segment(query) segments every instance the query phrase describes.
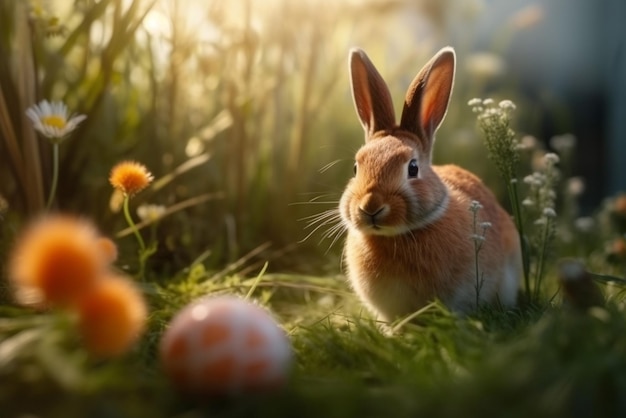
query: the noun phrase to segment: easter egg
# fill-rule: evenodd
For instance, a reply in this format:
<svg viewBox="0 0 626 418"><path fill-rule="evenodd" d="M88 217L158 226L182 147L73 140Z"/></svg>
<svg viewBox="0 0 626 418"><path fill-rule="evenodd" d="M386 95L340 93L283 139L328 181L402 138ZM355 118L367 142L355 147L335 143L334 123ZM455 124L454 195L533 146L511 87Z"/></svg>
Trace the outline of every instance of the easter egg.
<svg viewBox="0 0 626 418"><path fill-rule="evenodd" d="M174 317L160 342L160 359L165 372L175 387L190 394L224 395L272 390L280 387L286 382L292 358L291 346L285 333L266 310L240 298L229 296L204 298L192 303L184 308Z"/></svg>

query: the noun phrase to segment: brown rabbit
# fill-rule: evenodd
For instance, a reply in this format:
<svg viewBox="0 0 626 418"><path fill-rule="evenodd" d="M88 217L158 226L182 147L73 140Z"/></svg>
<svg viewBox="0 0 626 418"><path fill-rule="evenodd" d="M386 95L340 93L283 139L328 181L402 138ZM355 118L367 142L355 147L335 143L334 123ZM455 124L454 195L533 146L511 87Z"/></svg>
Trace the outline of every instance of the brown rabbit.
<svg viewBox="0 0 626 418"><path fill-rule="evenodd" d="M437 297L454 311L467 312L476 308L477 288L480 301L511 306L516 302L521 266L521 255L517 231L511 219L492 193L475 175L455 165L435 166L431 164L434 136L446 113L452 89L455 70L455 54L453 48L445 47L428 62L411 83L406 95L400 125L396 124L391 95L385 82L365 53L357 48L350 53L350 72L354 103L365 132L365 143L356 154L355 175L349 182L340 200L340 215L348 231L345 247L345 258L351 285L362 300L380 320L389 321L410 314ZM480 221L491 223L483 242L480 234L475 236L473 213L469 207L477 202L483 207L477 213ZM475 239L482 240L482 246L478 254L479 281L476 276Z"/></svg>

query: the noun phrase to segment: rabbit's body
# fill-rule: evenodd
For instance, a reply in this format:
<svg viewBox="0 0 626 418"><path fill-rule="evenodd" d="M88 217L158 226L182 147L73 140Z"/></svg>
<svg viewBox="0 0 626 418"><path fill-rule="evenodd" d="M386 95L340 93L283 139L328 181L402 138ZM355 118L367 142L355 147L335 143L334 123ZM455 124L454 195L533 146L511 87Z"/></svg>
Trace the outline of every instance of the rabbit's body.
<svg viewBox="0 0 626 418"><path fill-rule="evenodd" d="M452 165L432 167L448 188L449 196L446 209L442 210L441 217L426 226L393 236L375 235L352 230L348 234L345 249L345 255L352 286L361 299L383 320L389 321L409 314L437 298L453 310L467 312L475 308L476 292L475 251L473 235L473 213L469 210L472 200L489 203L494 197L478 178L462 168ZM490 222L493 226L487 230L486 238L479 253L479 272L484 273L482 285L479 292L480 301L491 303L497 300L505 306L512 306L515 302L518 284L518 272L521 265L518 239L514 232L515 228L507 213L499 206L484 204L478 213L479 222Z"/></svg>
<svg viewBox="0 0 626 418"><path fill-rule="evenodd" d="M340 213L348 231L345 249L345 257L349 278L356 293L378 318L388 321L410 314L437 297L453 310L467 312L476 307L477 282L480 301L511 306L516 300L521 262L518 235L511 218L501 207L492 193L475 175L455 165L431 166L432 145L434 134L446 111L454 74L454 54L451 49L444 49L426 65L409 88L400 125L396 125L389 93L382 79L362 51L353 52L351 64L353 90L356 108L366 132L366 144L356 153L355 178L350 180L340 202ZM474 200L483 206L477 213L476 226L470 206ZM478 258L478 282L476 276L476 242L481 242ZM482 222L490 222L482 241Z"/></svg>

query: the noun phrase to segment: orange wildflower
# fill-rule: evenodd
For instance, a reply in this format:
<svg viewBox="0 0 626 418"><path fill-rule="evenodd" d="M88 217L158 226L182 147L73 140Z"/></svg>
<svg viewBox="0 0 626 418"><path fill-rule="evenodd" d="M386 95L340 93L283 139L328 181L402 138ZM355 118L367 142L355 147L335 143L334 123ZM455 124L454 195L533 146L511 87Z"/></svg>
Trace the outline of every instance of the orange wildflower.
<svg viewBox="0 0 626 418"><path fill-rule="evenodd" d="M66 306L72 304L92 287L104 272L108 261L97 244L98 234L94 227L86 220L62 215L54 215L43 218L31 225L25 230L14 249L9 262L9 277L13 285L18 302L31 305L48 306Z"/></svg>
<svg viewBox="0 0 626 418"><path fill-rule="evenodd" d="M98 356L107 357L119 355L128 350L141 334L145 325L147 313L147 309L142 295L133 283L123 277L111 273L79 301L78 309L79 317L79 330L89 351Z"/></svg>
<svg viewBox="0 0 626 418"><path fill-rule="evenodd" d="M145 166L137 162L131 161L123 161L112 168L109 179L112 186L126 195L131 196L143 190L152 182L153 178L152 174L147 169Z"/></svg>

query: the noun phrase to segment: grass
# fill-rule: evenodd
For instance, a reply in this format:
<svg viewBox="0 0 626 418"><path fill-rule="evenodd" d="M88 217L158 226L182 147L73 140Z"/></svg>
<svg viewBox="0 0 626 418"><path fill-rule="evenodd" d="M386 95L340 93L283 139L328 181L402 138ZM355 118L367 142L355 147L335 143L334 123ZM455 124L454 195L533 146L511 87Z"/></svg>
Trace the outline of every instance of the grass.
<svg viewBox="0 0 626 418"><path fill-rule="evenodd" d="M472 416L488 414L502 416L591 416L600 412L617 417L626 412L626 403L621 395L626 388L626 380L622 372L626 366L626 317L623 306L616 297L607 306L583 312L561 306L528 306L507 312L485 307L471 317L457 317L435 301L390 336L365 314L341 278L266 274L254 287L253 297L270 307L290 337L296 358L290 381L284 391L222 399L190 399L176 392L161 373L157 353L159 339L171 315L190 300L207 292L225 292L245 295L257 280L232 275L201 282L197 271L166 285L145 285L152 304L150 329L136 349L121 359L100 362L87 356L62 315L40 315L17 308L2 307L0 354L0 403L8 417L26 414L50 417L87 416L129 417L264 416L356 417L367 416Z"/></svg>

